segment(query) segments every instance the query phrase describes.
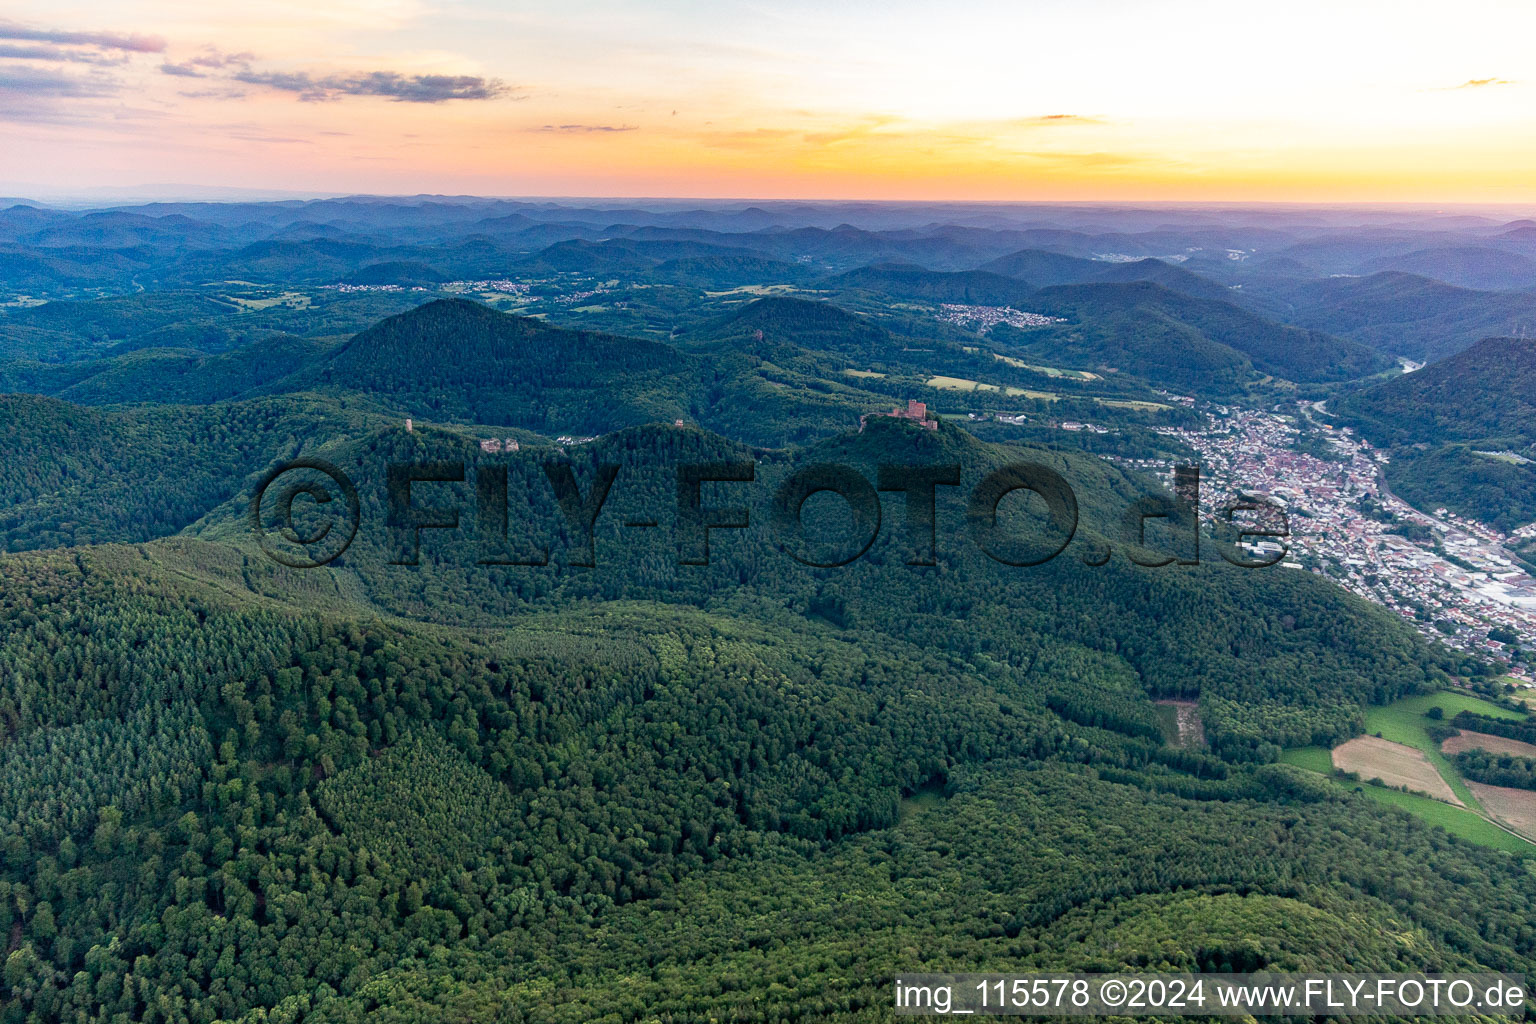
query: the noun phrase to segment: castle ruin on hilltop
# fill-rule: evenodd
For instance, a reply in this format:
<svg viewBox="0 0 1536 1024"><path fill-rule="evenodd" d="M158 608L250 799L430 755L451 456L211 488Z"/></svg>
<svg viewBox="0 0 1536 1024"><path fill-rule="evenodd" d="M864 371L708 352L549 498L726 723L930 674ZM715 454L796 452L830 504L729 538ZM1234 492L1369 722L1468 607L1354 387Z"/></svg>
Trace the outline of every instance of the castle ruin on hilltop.
<svg viewBox="0 0 1536 1024"><path fill-rule="evenodd" d="M886 413L865 414L860 416L860 431L862 432L870 416L887 417L908 420L916 423L925 429L937 431L938 423L936 419L930 419L927 408L926 403L908 399L905 409L899 406Z"/></svg>

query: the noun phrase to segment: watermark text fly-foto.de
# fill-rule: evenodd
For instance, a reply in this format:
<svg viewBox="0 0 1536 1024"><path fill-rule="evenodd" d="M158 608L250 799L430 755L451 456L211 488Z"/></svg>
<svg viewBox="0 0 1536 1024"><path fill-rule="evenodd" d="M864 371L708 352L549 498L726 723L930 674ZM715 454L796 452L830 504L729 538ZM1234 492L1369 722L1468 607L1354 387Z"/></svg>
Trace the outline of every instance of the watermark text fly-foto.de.
<svg viewBox="0 0 1536 1024"><path fill-rule="evenodd" d="M882 530L881 492L903 495L906 565L935 566L939 491L961 486L961 465L877 465L874 480L847 464L815 463L793 470L775 487L767 513L768 534L777 549L801 564L825 569L847 565L863 557ZM300 459L274 466L257 485L249 506L249 522L269 558L291 568L313 568L331 563L350 547L361 525L362 505L356 484L338 467L319 459ZM1079 506L1073 487L1057 471L1036 462L1016 462L990 470L968 490L963 518L966 535L988 558L1008 566L1040 566L1061 554L1078 534ZM383 504L394 565L419 565L423 531L460 529L464 508L444 502L438 485L471 483L463 461L423 461L385 465ZM715 504L704 501L705 488L738 487L744 503L758 475L752 461L682 463L675 469L675 502L670 508L678 565L709 566L711 533L749 528L752 514L746 503ZM1127 559L1146 567L1198 564L1200 540L1200 467L1177 466L1172 494L1150 494L1130 503L1121 516ZM583 484L572 463L550 460L532 484L547 487L563 521L567 565L595 567L598 521L622 474L619 464L597 464ZM550 565L550 537L509 535L509 475L506 465L480 465L473 471L476 565L538 566ZM1247 497L1218 509L1215 517L1235 538L1217 546L1223 560L1245 568L1267 567L1284 559L1289 531L1283 508L1259 498ZM851 514L852 531L832 552L815 537L804 513L808 500L822 492L838 496ZM1039 498L1045 512L1027 532L998 514L1005 498L1021 491ZM1148 549L1148 525L1159 521L1183 535L1180 555L1164 554ZM1087 566L1104 565L1112 555L1110 544L1095 540L1079 556ZM621 525L641 529L660 526L656 518L630 516ZM1270 545L1268 551L1254 552L1256 542Z"/></svg>

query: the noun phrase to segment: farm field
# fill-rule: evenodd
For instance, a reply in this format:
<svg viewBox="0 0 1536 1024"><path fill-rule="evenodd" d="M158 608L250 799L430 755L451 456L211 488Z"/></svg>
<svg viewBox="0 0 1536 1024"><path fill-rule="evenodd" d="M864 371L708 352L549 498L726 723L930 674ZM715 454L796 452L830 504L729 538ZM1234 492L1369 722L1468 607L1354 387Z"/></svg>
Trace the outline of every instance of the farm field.
<svg viewBox="0 0 1536 1024"><path fill-rule="evenodd" d="M1530 842L1525 841L1476 812L1428 797L1364 783L1346 783L1337 779L1331 779L1343 790L1359 792L1368 798L1400 809L1469 841L1495 849L1528 854L1532 852L1536 837ZM1332 771L1331 752L1324 747L1312 746L1285 750L1281 761L1326 775Z"/></svg>
<svg viewBox="0 0 1536 1024"><path fill-rule="evenodd" d="M1379 779L1389 787L1401 787L1461 806L1463 802L1431 763L1425 753L1417 748L1372 736L1362 736L1348 741L1332 750L1332 763L1340 770L1357 773L1365 780Z"/></svg>
<svg viewBox="0 0 1536 1024"><path fill-rule="evenodd" d="M1514 830L1536 842L1536 791L1515 788L1494 786L1468 781L1470 787L1488 813Z"/></svg>
<svg viewBox="0 0 1536 1024"><path fill-rule="evenodd" d="M1463 710L1517 721L1521 715L1469 694L1450 691L1441 691L1435 693L1410 697L1385 705L1366 709L1366 733L1416 748L1424 754L1463 804L1475 810L1480 809L1476 799L1454 767L1427 733L1425 714L1431 707L1440 707L1447 721Z"/></svg>
<svg viewBox="0 0 1536 1024"><path fill-rule="evenodd" d="M1396 806L1474 842L1500 849L1530 852L1536 836L1531 830L1529 815L1536 804L1536 794L1472 783L1462 778L1449 758L1459 750L1482 745L1468 732L1460 744L1448 740L1443 752L1427 734L1425 714L1431 707L1440 707L1447 721L1462 710L1518 721L1521 715L1469 694L1445 690L1366 709L1366 734L1332 750L1317 745L1283 750L1280 761L1329 776L1336 769L1358 772L1363 779L1378 777L1390 785L1406 785L1420 792L1409 793L1381 786L1333 781L1354 789L1378 801ZM1513 747L1530 747L1497 737L1485 737L1501 746L1483 746L1495 752L1520 753ZM1437 775L1439 782L1432 782L1424 772L1427 767ZM1530 838L1528 842L1510 832L1512 826ZM1498 808L1484 804L1485 795L1491 797ZM1384 771L1405 776L1396 780Z"/></svg>
<svg viewBox="0 0 1536 1024"><path fill-rule="evenodd" d="M236 296L223 296L226 300L235 303L247 312L264 310L277 306L286 306L293 309L302 310L310 307L311 297L305 293L293 291L286 291L278 295L255 298Z"/></svg>
<svg viewBox="0 0 1536 1024"><path fill-rule="evenodd" d="M1054 367L1031 364L1002 354L994 353L994 358L1010 366L1043 374L1047 376L1089 381L1103 379L1100 375L1087 371L1065 369Z"/></svg>
<svg viewBox="0 0 1536 1024"><path fill-rule="evenodd" d="M1004 387L967 378L937 375L925 380L925 386L937 389L967 392L984 391L1000 391L1010 397L1025 397L1033 400L1056 401L1060 399L1060 394L1008 386ZM1116 408L1146 411L1166 410L1171 406L1160 403L1132 400L1111 399L1092 397L1093 401L1108 408Z"/></svg>
<svg viewBox="0 0 1536 1024"><path fill-rule="evenodd" d="M1009 397L1023 397L1040 400L1055 401L1060 398L1057 394L1013 387L1000 388L998 385L980 382L970 379L939 375L926 380L926 386L937 389L969 392L976 391L1001 391Z"/></svg>
<svg viewBox="0 0 1536 1024"><path fill-rule="evenodd" d="M1508 754L1536 758L1536 745L1508 738L1467 731L1463 730L1460 735L1448 738L1441 745L1441 750L1444 754L1451 755L1468 750L1479 749L1498 754Z"/></svg>
<svg viewBox="0 0 1536 1024"><path fill-rule="evenodd" d="M751 295L756 296L785 295L808 291L789 284L749 284L729 289L714 291L706 290L705 294L711 297L719 297L735 295Z"/></svg>

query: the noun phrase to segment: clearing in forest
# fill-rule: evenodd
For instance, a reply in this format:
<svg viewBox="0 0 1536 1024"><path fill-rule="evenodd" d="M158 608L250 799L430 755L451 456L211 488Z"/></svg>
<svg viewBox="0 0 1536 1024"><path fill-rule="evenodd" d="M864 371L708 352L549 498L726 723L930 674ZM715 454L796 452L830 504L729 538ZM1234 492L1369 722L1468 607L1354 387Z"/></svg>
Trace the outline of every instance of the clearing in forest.
<svg viewBox="0 0 1536 1024"><path fill-rule="evenodd" d="M1158 716L1168 742L1182 748L1201 748L1205 746L1205 736L1197 702L1193 700L1175 699L1165 699L1154 702L1158 709Z"/></svg>

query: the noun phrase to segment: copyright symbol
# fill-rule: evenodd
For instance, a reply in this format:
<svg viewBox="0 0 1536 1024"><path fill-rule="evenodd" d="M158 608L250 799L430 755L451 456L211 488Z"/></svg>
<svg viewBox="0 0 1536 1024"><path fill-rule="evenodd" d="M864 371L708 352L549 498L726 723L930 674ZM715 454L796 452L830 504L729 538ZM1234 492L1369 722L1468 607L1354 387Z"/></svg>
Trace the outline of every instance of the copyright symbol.
<svg viewBox="0 0 1536 1024"><path fill-rule="evenodd" d="M1124 1002L1127 997L1127 985L1122 981L1111 979L1104 982L1100 990L1100 999L1105 1006L1118 1006Z"/></svg>
<svg viewBox="0 0 1536 1024"><path fill-rule="evenodd" d="M342 554L350 545L359 527L360 511L358 492L349 478L334 465L319 459L305 458L279 464L271 469L257 485L250 504L249 521L264 553L275 562L291 568L312 568L326 565ZM311 500L311 506L296 516L295 499L302 494ZM345 506L345 518L341 517L333 504L336 500L333 489L339 491ZM266 518L269 514L276 519L270 530ZM274 490L281 478L288 478Z"/></svg>

